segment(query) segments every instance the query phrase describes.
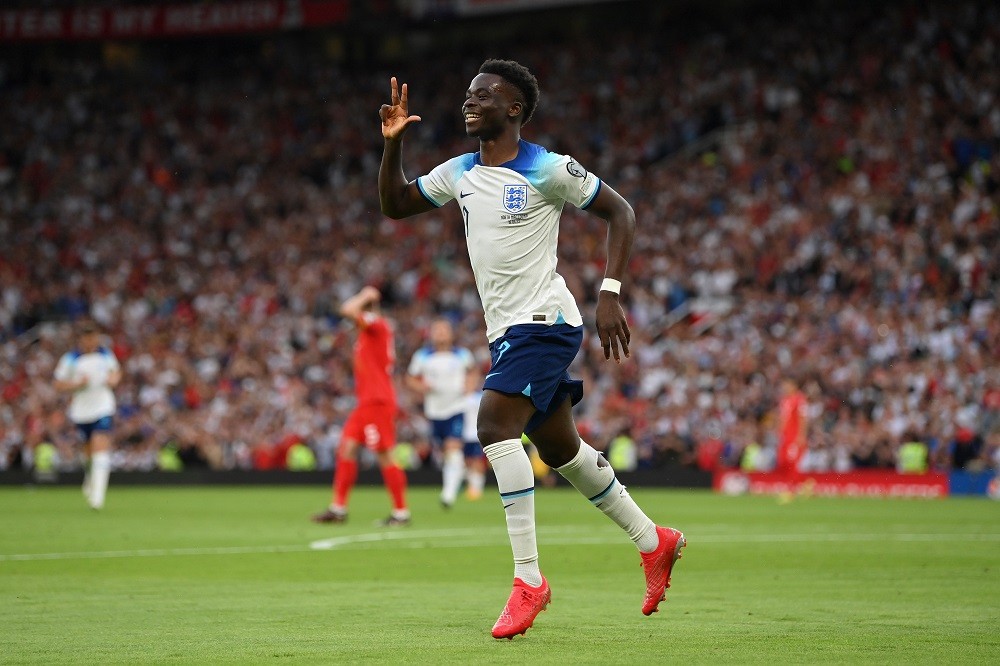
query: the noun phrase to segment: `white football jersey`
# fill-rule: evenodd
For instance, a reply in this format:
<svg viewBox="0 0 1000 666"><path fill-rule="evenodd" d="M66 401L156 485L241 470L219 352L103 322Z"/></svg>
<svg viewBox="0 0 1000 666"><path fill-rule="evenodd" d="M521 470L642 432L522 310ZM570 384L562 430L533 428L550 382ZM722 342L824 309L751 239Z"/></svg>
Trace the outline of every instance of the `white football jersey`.
<svg viewBox="0 0 1000 666"><path fill-rule="evenodd" d="M81 424L93 423L104 417L113 416L116 410L116 401L113 393L106 383L109 375L119 369L119 363L112 350L102 347L95 352L83 353L72 351L63 355L58 363L54 373L55 379L61 381L87 380L87 385L73 393L68 412L69 419L74 423Z"/></svg>
<svg viewBox="0 0 1000 666"><path fill-rule="evenodd" d="M568 156L550 152L540 146L521 140L517 157L498 167L483 166L478 152L452 158L416 180L421 193L438 208L454 198L461 209L471 263L484 309L489 342L503 335L510 326L529 323L582 325L582 318L574 298L556 269L559 222L565 201L584 209L592 203L601 188L601 180L589 173Z"/></svg>
<svg viewBox="0 0 1000 666"><path fill-rule="evenodd" d="M478 430L477 426L479 409L483 394L481 390L466 394L464 401L463 441L467 443L474 442L478 442Z"/></svg>
<svg viewBox="0 0 1000 666"><path fill-rule="evenodd" d="M438 420L450 418L462 412L464 408L464 399L468 372L474 365L474 360L470 351L464 348L456 348L440 351L427 347L417 351L412 358L408 370L409 375L420 377L428 384L430 390L424 397L424 414L429 419Z"/></svg>

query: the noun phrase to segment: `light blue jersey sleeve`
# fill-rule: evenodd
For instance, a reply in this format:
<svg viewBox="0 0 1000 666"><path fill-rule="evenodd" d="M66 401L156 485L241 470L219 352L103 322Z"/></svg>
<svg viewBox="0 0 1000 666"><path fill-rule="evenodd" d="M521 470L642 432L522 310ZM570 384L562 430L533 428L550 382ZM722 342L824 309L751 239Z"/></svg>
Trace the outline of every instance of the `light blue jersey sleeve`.
<svg viewBox="0 0 1000 666"><path fill-rule="evenodd" d="M538 180L536 187L549 199L565 201L581 209L586 209L597 196L602 186L602 181L596 176L585 169L570 156L550 152L546 152L538 158L540 163L536 172Z"/></svg>
<svg viewBox="0 0 1000 666"><path fill-rule="evenodd" d="M61 357L54 372L54 378L58 381L67 381L72 378L74 366L79 355L77 352L68 352Z"/></svg>
<svg viewBox="0 0 1000 666"><path fill-rule="evenodd" d="M475 364L474 358L472 354L468 349L464 348L459 348L458 353L459 357L462 364L465 369L468 370L473 368Z"/></svg>
<svg viewBox="0 0 1000 666"><path fill-rule="evenodd" d="M416 351L412 357L407 371L409 375L418 376L422 375L426 361L430 353L427 348L421 348Z"/></svg>
<svg viewBox="0 0 1000 666"><path fill-rule="evenodd" d="M417 178L416 183L422 195L435 206L440 207L459 196L456 190L459 181L464 173L472 168L474 164L474 154L468 153L451 159L434 168L429 174Z"/></svg>

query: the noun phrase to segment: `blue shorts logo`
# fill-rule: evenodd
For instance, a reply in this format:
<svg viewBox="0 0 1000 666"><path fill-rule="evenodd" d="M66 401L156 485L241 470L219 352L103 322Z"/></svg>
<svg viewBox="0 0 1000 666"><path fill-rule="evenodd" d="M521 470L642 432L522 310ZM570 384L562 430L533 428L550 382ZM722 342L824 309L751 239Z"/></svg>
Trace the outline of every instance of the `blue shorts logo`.
<svg viewBox="0 0 1000 666"><path fill-rule="evenodd" d="M505 210L510 213L520 213L526 208L527 202L527 185L504 185L503 205Z"/></svg>
<svg viewBox="0 0 1000 666"><path fill-rule="evenodd" d="M509 349L511 345L508 341L504 340L499 346L497 351L498 351L494 365L495 366L500 360L505 351ZM492 373L495 374L500 374L498 373Z"/></svg>

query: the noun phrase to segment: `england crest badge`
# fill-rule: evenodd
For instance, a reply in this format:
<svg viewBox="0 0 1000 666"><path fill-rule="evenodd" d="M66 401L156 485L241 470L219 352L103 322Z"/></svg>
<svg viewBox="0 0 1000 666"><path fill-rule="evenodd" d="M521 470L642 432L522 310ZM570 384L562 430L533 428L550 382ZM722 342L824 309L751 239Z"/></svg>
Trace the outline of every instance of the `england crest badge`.
<svg viewBox="0 0 1000 666"><path fill-rule="evenodd" d="M527 202L527 185L504 185L503 205L505 210L510 213L520 213L526 208Z"/></svg>

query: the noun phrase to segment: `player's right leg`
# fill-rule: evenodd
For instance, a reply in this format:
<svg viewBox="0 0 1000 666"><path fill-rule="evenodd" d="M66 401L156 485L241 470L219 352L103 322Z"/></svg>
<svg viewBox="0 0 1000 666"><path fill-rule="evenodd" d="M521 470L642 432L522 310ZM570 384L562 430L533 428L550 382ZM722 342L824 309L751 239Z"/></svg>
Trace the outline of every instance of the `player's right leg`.
<svg viewBox="0 0 1000 666"><path fill-rule="evenodd" d="M456 502L465 474L465 458L461 438L450 436L444 439L442 454L442 490L440 499L443 507L449 508Z"/></svg>
<svg viewBox="0 0 1000 666"><path fill-rule="evenodd" d="M83 468L84 474L81 489L84 497L89 505L91 500L92 487L91 476L91 438L93 423L86 424L75 424L84 441L83 450L84 459L83 462Z"/></svg>
<svg viewBox="0 0 1000 666"><path fill-rule="evenodd" d="M335 472L333 479L331 503L326 510L312 516L313 522L322 523L343 523L347 521L349 496L358 476L357 452L359 445L358 440L354 434L354 413L345 423L343 435L337 451Z"/></svg>
<svg viewBox="0 0 1000 666"><path fill-rule="evenodd" d="M669 585L672 569L686 541L682 533L671 528L657 526L638 506L618 480L613 469L604 457L580 438L572 417L571 403L568 397L539 427L529 433L543 461L555 469L595 506L626 532L639 549L646 580L646 592L641 611L646 615L655 612Z"/></svg>
<svg viewBox="0 0 1000 666"><path fill-rule="evenodd" d="M514 561L514 586L503 611L493 628L492 635L496 638L511 638L526 631L551 599L551 592L539 569L535 525L534 498L534 476L530 461L521 442L521 432L536 409L531 401L522 395L514 395L486 389L481 403L478 420L478 434L486 455L493 467L505 512L508 532Z"/></svg>
<svg viewBox="0 0 1000 666"><path fill-rule="evenodd" d="M112 421L111 417L105 417L94 423L89 442L91 453L90 459L88 504L95 510L100 510L104 506L111 468L111 433Z"/></svg>
<svg viewBox="0 0 1000 666"><path fill-rule="evenodd" d="M478 442L466 442L463 446L465 458L467 490L466 488L466 497L471 501L476 501L482 498L485 486L486 464L486 459Z"/></svg>

